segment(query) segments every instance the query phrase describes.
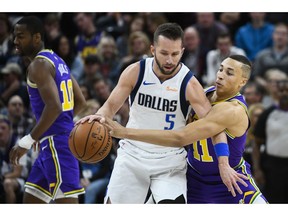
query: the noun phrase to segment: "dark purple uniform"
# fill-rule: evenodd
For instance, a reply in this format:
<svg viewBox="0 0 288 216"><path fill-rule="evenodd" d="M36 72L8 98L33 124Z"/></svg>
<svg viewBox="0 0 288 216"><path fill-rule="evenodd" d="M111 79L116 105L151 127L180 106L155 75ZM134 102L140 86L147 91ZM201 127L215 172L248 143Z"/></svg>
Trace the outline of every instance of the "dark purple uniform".
<svg viewBox="0 0 288 216"><path fill-rule="evenodd" d="M51 50L43 50L34 58L43 58L50 62L55 68L55 82L57 87L60 100L62 104L62 112L48 130L43 135L40 141L40 152L38 157L33 166L25 186L31 188L38 190L38 192L48 198L54 199L59 189L68 197L74 195L84 193L83 187L79 185L80 175L78 162L71 153L69 149L68 142L69 134L74 125L73 120L73 108L74 106L72 81L70 77L70 71L64 61ZM38 122L45 105L37 88L36 84L32 83L28 80L28 89L32 110Z"/></svg>
<svg viewBox="0 0 288 216"><path fill-rule="evenodd" d="M244 133L241 137L236 137L227 130L225 130L227 137L230 152L229 161L230 166L234 168L237 172L245 175L249 177L249 180L246 180L248 187L243 186L242 184L238 184L243 193L242 195L236 192L236 197L233 197L224 184L221 179L218 166L218 160L213 147L212 139L210 138L198 141L194 143L189 147L188 154L187 187L188 191L187 198L188 203L235 203L252 203L259 195L265 200L262 194L256 185L251 175L250 165L242 157L244 151L247 133ZM237 101L247 112L247 106L244 97L239 93L233 97L226 99L226 101ZM215 91L215 86L206 89L206 93ZM211 105L217 104L215 103Z"/></svg>

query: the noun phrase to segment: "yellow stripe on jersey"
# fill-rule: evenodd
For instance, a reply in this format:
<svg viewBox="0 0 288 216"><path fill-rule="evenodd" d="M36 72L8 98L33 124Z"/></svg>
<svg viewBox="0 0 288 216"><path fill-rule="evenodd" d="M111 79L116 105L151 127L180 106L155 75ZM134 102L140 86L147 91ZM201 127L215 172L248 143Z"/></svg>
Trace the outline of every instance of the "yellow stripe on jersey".
<svg viewBox="0 0 288 216"><path fill-rule="evenodd" d="M41 55L34 57L36 58L41 58L45 59L51 63L54 68L55 68L55 66L54 62L50 60L50 59L45 56L39 56Z"/></svg>
<svg viewBox="0 0 288 216"><path fill-rule="evenodd" d="M25 187L30 187L28 188L36 189L42 192L50 197L51 197L51 193L40 186L32 183L30 182L26 182L25 185Z"/></svg>
<svg viewBox="0 0 288 216"><path fill-rule="evenodd" d="M37 84L36 83L32 83L27 77L27 84L32 88L37 88Z"/></svg>
<svg viewBox="0 0 288 216"><path fill-rule="evenodd" d="M86 189L82 188L77 190L66 192L63 194L66 196L77 194L81 194L85 192L85 190Z"/></svg>
<svg viewBox="0 0 288 216"><path fill-rule="evenodd" d="M54 162L56 174L56 178L55 187L53 191L52 197L56 197L54 196L56 195L61 183L62 183L61 173L58 157L57 152L55 148L54 143L53 136L49 137L49 146L52 153L52 157Z"/></svg>

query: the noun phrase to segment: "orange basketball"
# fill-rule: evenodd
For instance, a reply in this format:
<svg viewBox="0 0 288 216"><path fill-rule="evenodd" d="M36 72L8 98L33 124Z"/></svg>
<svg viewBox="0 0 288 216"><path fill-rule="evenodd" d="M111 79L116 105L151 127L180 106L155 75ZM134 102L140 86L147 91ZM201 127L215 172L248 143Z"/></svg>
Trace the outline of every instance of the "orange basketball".
<svg viewBox="0 0 288 216"><path fill-rule="evenodd" d="M79 161L87 163L96 163L104 159L109 153L111 149L112 145L112 138L110 135L106 126L96 121L89 123L87 121L82 124L76 125L71 132L69 138L69 148L72 153Z"/></svg>

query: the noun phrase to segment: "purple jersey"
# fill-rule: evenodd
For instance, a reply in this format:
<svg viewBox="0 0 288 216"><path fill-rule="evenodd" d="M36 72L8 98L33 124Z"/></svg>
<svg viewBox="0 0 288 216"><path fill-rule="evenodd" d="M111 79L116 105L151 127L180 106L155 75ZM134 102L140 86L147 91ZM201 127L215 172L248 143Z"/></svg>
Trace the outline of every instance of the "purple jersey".
<svg viewBox="0 0 288 216"><path fill-rule="evenodd" d="M72 81L70 75L70 70L64 61L55 53L51 50L41 50L35 58L44 58L52 64L56 71L55 76L55 81L58 91L59 98L62 105L62 111L51 127L44 133L42 137L53 135L61 133L70 132L74 126L73 119L73 108L74 106ZM42 99L38 90L36 84L32 83L28 79L28 89L30 100L32 110L38 123L44 108L45 104Z"/></svg>
<svg viewBox="0 0 288 216"><path fill-rule="evenodd" d="M241 184L238 184L243 193L243 194L236 193L236 197L233 197L223 182L220 175L218 165L218 160L213 147L212 139L210 138L198 141L192 144L188 150L188 167L186 176L187 178L187 203L221 203L226 204L230 203L234 204L239 203L253 203L260 196L266 203L267 201L255 183L251 173L250 164L245 161L242 156L245 146L247 130L242 136L238 137L233 136L228 130L225 130L227 137L230 152L229 161L230 166L234 168L236 172L244 175L248 177L248 180L244 180L248 186L246 187ZM232 97L225 100L228 102L231 101L236 101L247 111L247 106L243 96L239 93ZM206 94L215 91L215 86L206 89ZM211 105L217 104L215 102Z"/></svg>
<svg viewBox="0 0 288 216"><path fill-rule="evenodd" d="M218 164L217 155L216 157L211 137L207 139L201 140L193 143L190 147L188 151L188 162L199 174L204 175L208 175L219 174ZM230 134L228 130L225 130L229 146L230 153L229 162L231 167L235 167L239 165L245 148L246 137L246 133L239 137L235 137L231 134ZM236 101L247 111L247 105L243 96L239 93L232 97L227 99L226 101ZM207 94L208 93L215 91L215 87L213 86L205 90ZM213 103L212 105L217 104Z"/></svg>
<svg viewBox="0 0 288 216"><path fill-rule="evenodd" d="M40 151L37 159L33 165L26 183L24 187L36 190L47 201L56 198L59 191L61 190L65 197L78 195L84 193L84 189L80 184L80 178L79 163L76 158L72 155L68 145L68 140L70 132L74 126L73 119L73 108L74 106L72 81L70 75L70 70L62 59L51 50L41 50L35 58L43 58L52 64L55 69L55 77L54 79L58 90L58 94L62 105L62 112L47 131L42 135L42 139L40 141ZM37 84L31 83L28 79L28 88L32 109L38 123L45 105L37 88Z"/></svg>

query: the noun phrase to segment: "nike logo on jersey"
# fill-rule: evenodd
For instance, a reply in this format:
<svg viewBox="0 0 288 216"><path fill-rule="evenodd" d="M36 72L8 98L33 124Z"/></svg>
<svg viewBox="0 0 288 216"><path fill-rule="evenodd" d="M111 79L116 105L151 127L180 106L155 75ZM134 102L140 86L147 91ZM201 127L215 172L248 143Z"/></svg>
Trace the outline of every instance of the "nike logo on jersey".
<svg viewBox="0 0 288 216"><path fill-rule="evenodd" d="M146 79L143 83L143 85L153 85L157 83L147 82L146 83Z"/></svg>

